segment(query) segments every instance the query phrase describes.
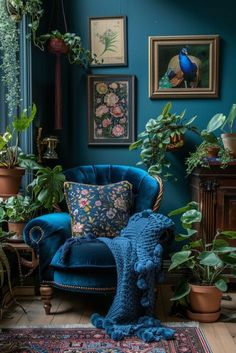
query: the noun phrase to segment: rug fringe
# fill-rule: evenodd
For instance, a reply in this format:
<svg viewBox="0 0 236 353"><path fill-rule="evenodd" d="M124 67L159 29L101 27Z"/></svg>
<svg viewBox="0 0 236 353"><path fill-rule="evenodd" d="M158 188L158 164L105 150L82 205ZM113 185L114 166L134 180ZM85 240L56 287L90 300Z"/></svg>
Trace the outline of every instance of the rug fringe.
<svg viewBox="0 0 236 353"><path fill-rule="evenodd" d="M10 328L13 329L21 329L46 328L56 328L60 329L67 328L93 328L95 329L94 325L90 324L70 324L60 325L54 324L42 325L10 325L0 328L0 333L2 329ZM187 322L163 322L162 324L166 326L177 327L199 327L199 322L191 321Z"/></svg>
<svg viewBox="0 0 236 353"><path fill-rule="evenodd" d="M46 328L59 328L57 329L64 328L96 328L91 324L68 324L62 325L52 324L44 325L40 324L42 325L8 325L0 328L0 333L2 329L10 328L13 329L22 329L41 328L39 329Z"/></svg>
<svg viewBox="0 0 236 353"><path fill-rule="evenodd" d="M195 321L190 321L188 322L162 322L163 325L174 327L199 327L199 322Z"/></svg>

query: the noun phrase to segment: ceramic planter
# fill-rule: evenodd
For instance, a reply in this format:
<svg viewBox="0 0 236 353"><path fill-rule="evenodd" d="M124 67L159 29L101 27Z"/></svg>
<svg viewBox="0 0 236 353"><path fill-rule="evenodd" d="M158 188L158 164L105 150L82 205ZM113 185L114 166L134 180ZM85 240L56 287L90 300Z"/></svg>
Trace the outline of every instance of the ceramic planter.
<svg viewBox="0 0 236 353"><path fill-rule="evenodd" d="M25 173L25 169L23 168L18 167L14 168L2 168L1 166L0 171L0 197L6 198L14 195L18 194L22 177Z"/></svg>
<svg viewBox="0 0 236 353"><path fill-rule="evenodd" d="M26 222L14 222L8 221L8 231L10 232L14 232L16 234L15 238L19 240L23 239L23 231L26 225Z"/></svg>
<svg viewBox="0 0 236 353"><path fill-rule="evenodd" d="M188 317L193 320L197 320L201 322L214 322L219 318L220 314L220 308L222 293L219 289L214 286L209 286L191 285L191 289L189 297L191 308L188 312Z"/></svg>
<svg viewBox="0 0 236 353"><path fill-rule="evenodd" d="M227 133L225 134L221 134L222 141L225 149L229 149L230 152L233 157L236 157L236 133Z"/></svg>
<svg viewBox="0 0 236 353"><path fill-rule="evenodd" d="M167 147L167 151L175 151L181 148L182 146L183 148L184 142L184 135L182 134L179 135L177 134L172 137L171 136L170 142Z"/></svg>
<svg viewBox="0 0 236 353"><path fill-rule="evenodd" d="M216 146L211 146L207 147L207 154L208 158L217 158L218 156L218 154L220 150L220 148Z"/></svg>
<svg viewBox="0 0 236 353"><path fill-rule="evenodd" d="M67 45L65 44L64 40L57 38L51 38L48 43L48 48L49 52L53 53L54 54L65 54L67 53L69 49Z"/></svg>

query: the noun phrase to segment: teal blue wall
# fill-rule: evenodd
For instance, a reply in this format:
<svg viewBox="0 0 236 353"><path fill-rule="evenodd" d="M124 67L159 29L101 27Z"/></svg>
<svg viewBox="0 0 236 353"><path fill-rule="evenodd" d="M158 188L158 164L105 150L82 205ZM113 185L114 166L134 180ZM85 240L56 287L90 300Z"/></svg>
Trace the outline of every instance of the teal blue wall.
<svg viewBox="0 0 236 353"><path fill-rule="evenodd" d="M198 127L204 127L209 119L217 112L227 112L232 103L236 101L236 66L235 62L236 52L236 28L234 17L236 6L235 0L216 1L212 0L199 0L195 2L188 0L79 0L64 0L69 32L77 32L82 38L84 45L88 47L88 17L93 16L127 16L128 58L128 67L95 68L90 71L95 74L131 74L136 76L136 110L137 132L142 130L147 120L151 117L157 117L166 100L149 100L148 95L148 35L185 35L220 34L220 73L219 77L220 89L220 97L216 99L173 99L174 111L179 112L186 108L188 116L198 115ZM105 163L117 163L129 165L135 165L138 160L138 152L129 152L127 147L88 147L87 132L87 97L86 74L79 68L75 66L67 66L63 61L64 127L61 137L60 156L64 167L69 167L78 164ZM172 181L167 183L165 197L162 209L166 211L190 199L189 184L185 176L184 159L188 151L193 146L195 137L188 135L186 146L182 151L172 156L174 171L178 178L177 182ZM53 89L53 58L49 59L48 64L51 72L41 74L39 69L40 63L38 59L44 54L38 52L34 54L38 64L35 64L35 92L40 103L39 109L45 111L42 117L45 121L54 117L46 115L54 108L44 108L50 105L53 107L52 95Z"/></svg>

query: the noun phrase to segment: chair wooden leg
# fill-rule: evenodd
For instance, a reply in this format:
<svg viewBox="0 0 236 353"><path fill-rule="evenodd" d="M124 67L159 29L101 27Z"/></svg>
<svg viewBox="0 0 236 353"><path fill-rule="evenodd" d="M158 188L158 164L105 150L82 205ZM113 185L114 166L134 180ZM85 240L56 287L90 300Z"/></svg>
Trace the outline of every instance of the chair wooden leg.
<svg viewBox="0 0 236 353"><path fill-rule="evenodd" d="M53 293L53 289L52 287L47 285L44 285L40 287L40 291L42 302L43 300L43 305L45 310L45 314L48 315L50 315L50 311L52 306L51 301Z"/></svg>

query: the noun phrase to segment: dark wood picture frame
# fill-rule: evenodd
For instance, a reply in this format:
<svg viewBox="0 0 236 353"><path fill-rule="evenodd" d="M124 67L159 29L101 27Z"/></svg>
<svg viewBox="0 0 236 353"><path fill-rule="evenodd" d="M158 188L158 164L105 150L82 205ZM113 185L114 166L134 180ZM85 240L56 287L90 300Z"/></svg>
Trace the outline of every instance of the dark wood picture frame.
<svg viewBox="0 0 236 353"><path fill-rule="evenodd" d="M89 36L90 50L92 54L96 54L97 59L99 63L91 63L91 66L95 67L118 66L127 66L127 21L126 16L113 16L111 17L89 17Z"/></svg>
<svg viewBox="0 0 236 353"><path fill-rule="evenodd" d="M114 75L88 75L88 145L129 145L135 141L135 75Z"/></svg>
<svg viewBox="0 0 236 353"><path fill-rule="evenodd" d="M149 97L153 99L172 98L217 98L219 94L218 74L219 68L219 35L191 35L186 36L149 36Z"/></svg>

